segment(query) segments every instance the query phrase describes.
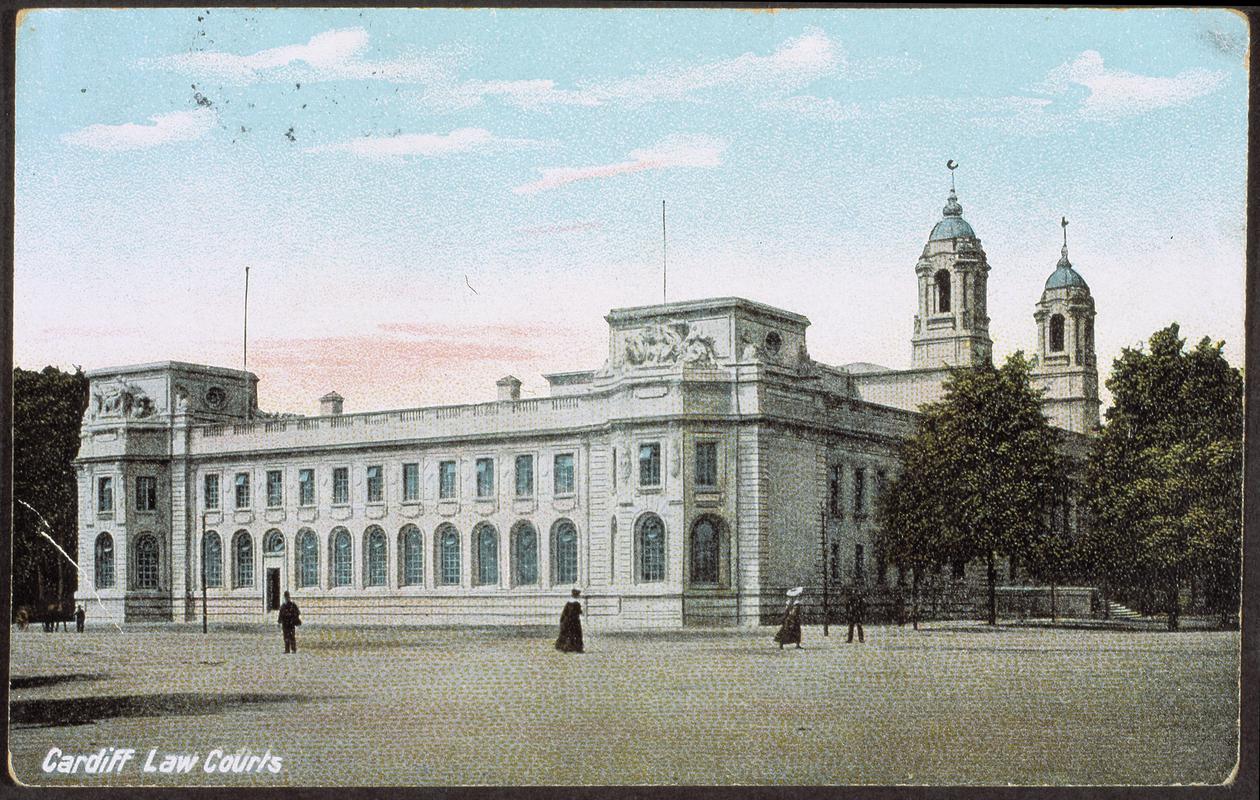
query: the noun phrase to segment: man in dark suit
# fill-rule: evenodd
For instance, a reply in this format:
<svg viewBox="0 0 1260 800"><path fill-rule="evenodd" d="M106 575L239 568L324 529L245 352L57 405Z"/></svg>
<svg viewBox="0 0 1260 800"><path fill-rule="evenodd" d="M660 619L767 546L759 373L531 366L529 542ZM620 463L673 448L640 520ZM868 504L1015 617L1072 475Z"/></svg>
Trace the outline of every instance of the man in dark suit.
<svg viewBox="0 0 1260 800"><path fill-rule="evenodd" d="M290 599L290 593L286 591L284 595L284 602L279 608L278 620L283 632L285 654L292 652L297 653L295 630L301 624L299 607Z"/></svg>
<svg viewBox="0 0 1260 800"><path fill-rule="evenodd" d="M849 592L846 609L849 627L846 642L851 644L856 627L859 643L864 643L863 619L865 612L865 600L860 586L855 585Z"/></svg>

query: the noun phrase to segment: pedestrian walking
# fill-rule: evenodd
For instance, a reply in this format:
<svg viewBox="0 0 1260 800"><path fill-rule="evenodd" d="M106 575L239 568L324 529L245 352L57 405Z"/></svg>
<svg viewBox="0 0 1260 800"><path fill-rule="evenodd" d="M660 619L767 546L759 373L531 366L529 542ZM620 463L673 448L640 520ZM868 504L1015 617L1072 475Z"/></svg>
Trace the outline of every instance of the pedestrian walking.
<svg viewBox="0 0 1260 800"><path fill-rule="evenodd" d="M562 652L569 652L584 653L584 646L581 619L582 610L579 589L572 589L571 598L566 604L561 614L559 635L555 644L556 649Z"/></svg>
<svg viewBox="0 0 1260 800"><path fill-rule="evenodd" d="M795 644L797 649L801 649L802 634L800 618L800 608L798 599L803 592L803 587L796 587L787 591L788 601L780 627L773 640L778 643L781 650L785 644Z"/></svg>
<svg viewBox="0 0 1260 800"><path fill-rule="evenodd" d="M848 623L848 633L846 642L851 644L856 627L859 643L864 643L863 619L865 612L865 599L860 588L856 586L849 592L846 608Z"/></svg>
<svg viewBox="0 0 1260 800"><path fill-rule="evenodd" d="M75 614L76 632L80 633L84 632L86 611L83 606L79 605L76 609Z"/></svg>
<svg viewBox="0 0 1260 800"><path fill-rule="evenodd" d="M284 601L279 608L278 621L282 628L285 653L296 653L297 649L296 642L296 627L302 625L298 605L291 600L290 594L287 590L284 594Z"/></svg>

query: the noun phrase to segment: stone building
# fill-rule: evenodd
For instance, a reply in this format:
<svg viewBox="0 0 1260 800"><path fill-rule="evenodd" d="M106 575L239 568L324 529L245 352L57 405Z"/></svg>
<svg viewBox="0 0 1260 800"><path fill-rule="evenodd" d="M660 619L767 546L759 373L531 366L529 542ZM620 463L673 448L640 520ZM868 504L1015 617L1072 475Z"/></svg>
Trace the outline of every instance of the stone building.
<svg viewBox="0 0 1260 800"><path fill-rule="evenodd" d="M881 586L900 577L874 550L874 499L897 471L896 447L913 431L918 405L938 398L950 366L984 363L991 352L985 301L989 264L952 191L916 267L919 288L909 371L859 364L831 367L809 357L806 317L748 300L720 298L614 310L608 314L609 356L599 369L548 375L549 397L521 398L519 380L507 375L490 403L347 414L335 391L322 398L319 417L267 414L257 410L257 378L249 372L173 362L94 370L78 460L80 603L89 603L94 621L193 621L205 610L213 621L273 619L283 591L291 591L306 620L371 624L551 623L570 588L582 588L589 617L614 626L755 625L776 619L786 587L818 584L825 550L833 581ZM1046 411L1071 445L1097 423L1097 377L1093 353L1093 303L1084 282L1067 261L1065 252L1036 308L1039 383L1047 390Z"/></svg>

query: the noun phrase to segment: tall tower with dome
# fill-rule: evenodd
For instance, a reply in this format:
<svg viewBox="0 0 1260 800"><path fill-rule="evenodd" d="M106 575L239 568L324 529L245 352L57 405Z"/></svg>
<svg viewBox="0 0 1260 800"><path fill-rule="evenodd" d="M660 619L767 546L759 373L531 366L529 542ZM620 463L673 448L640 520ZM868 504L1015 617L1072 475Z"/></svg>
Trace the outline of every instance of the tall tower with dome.
<svg viewBox="0 0 1260 800"><path fill-rule="evenodd" d="M1043 409L1052 425L1080 433L1090 433L1098 427L1100 405L1094 335L1095 305L1088 285L1069 260L1066 231L1068 223L1065 217L1061 222L1064 232L1061 256L1053 273L1049 276L1034 315L1038 331L1037 364L1033 374L1033 385L1043 391Z"/></svg>
<svg viewBox="0 0 1260 800"><path fill-rule="evenodd" d="M912 369L934 369L977 366L991 361L992 345L988 330L987 301L987 276L989 269L985 253L971 226L963 218L953 181L953 171L958 165L951 160L948 164L951 174L951 188L942 218L933 228L915 269L918 280L918 312L915 317L912 341Z"/></svg>

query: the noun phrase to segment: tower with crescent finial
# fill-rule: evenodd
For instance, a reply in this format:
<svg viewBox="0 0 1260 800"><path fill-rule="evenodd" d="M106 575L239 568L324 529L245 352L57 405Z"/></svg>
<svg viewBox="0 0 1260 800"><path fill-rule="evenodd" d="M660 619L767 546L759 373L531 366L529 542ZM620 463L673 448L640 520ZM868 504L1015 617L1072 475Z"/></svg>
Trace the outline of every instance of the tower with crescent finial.
<svg viewBox="0 0 1260 800"><path fill-rule="evenodd" d="M933 369L976 366L991 361L992 344L988 331L987 301L987 276L989 268L984 250L970 225L963 219L954 184L954 171L959 165L951 159L947 164L951 179L951 188L942 218L933 228L916 266L918 281L918 313L915 317L912 341L912 369Z"/></svg>
<svg viewBox="0 0 1260 800"><path fill-rule="evenodd" d="M1064 216L1061 221L1063 240L1061 256L1053 273L1049 276L1034 315L1038 330L1037 363L1033 375L1033 385L1043 391L1043 410L1054 426L1081 433L1089 433L1098 428L1100 406L1094 337L1095 305L1088 285L1069 260L1066 233L1068 222Z"/></svg>

